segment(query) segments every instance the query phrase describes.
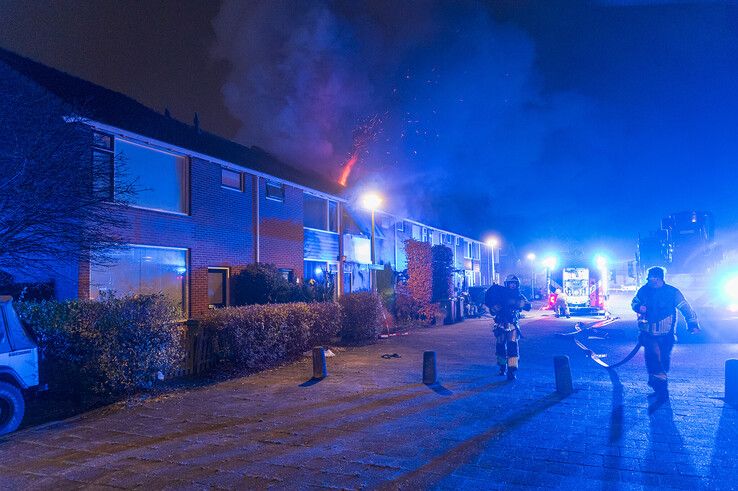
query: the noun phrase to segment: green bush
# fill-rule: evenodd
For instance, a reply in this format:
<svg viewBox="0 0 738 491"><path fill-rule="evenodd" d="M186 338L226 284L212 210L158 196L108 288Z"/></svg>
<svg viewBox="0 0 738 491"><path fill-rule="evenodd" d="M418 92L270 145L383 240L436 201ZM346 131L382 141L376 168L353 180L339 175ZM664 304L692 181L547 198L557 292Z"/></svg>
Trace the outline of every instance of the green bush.
<svg viewBox="0 0 738 491"><path fill-rule="evenodd" d="M237 306L260 304L266 304L300 302L329 302L333 300L334 286L333 275L325 274L326 281L316 282L312 280L307 281L300 285L291 282L286 279L281 271L271 264L255 263L247 266L232 278L233 292L233 303Z"/></svg>
<svg viewBox="0 0 738 491"><path fill-rule="evenodd" d="M327 343L338 334L340 327L340 308L336 303L301 303L254 305L222 309L211 311L202 321L203 328L215 330L224 358L240 367L257 370L271 367L283 362L294 359L312 346Z"/></svg>
<svg viewBox="0 0 738 491"><path fill-rule="evenodd" d="M234 305L246 305L291 302L296 294L294 287L273 264L255 263L248 265L232 278Z"/></svg>
<svg viewBox="0 0 738 491"><path fill-rule="evenodd" d="M340 299L342 325L341 330L341 340L345 343L364 343L376 341L384 324L384 310L379 295L374 292L364 291L344 295Z"/></svg>
<svg viewBox="0 0 738 491"><path fill-rule="evenodd" d="M20 317L33 331L43 354L41 372L52 393L80 396L93 395L103 399L112 399L150 385L159 372L169 373L181 363L183 355L182 347L183 327L177 323L177 308L161 294L119 297L109 297L100 301L80 300L65 301L17 302L15 307Z"/></svg>

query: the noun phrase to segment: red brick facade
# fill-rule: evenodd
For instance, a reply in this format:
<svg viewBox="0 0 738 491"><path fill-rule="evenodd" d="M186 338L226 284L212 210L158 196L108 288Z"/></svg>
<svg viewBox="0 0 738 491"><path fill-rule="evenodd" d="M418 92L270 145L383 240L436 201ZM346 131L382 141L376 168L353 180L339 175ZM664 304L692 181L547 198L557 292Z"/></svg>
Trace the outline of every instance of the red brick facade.
<svg viewBox="0 0 738 491"><path fill-rule="evenodd" d="M303 193L301 189L285 185L284 201L280 202L266 197L266 182L264 178L259 178L259 221L260 233L259 262L273 264L279 268L291 269L297 277L303 277L304 230L303 225Z"/></svg>

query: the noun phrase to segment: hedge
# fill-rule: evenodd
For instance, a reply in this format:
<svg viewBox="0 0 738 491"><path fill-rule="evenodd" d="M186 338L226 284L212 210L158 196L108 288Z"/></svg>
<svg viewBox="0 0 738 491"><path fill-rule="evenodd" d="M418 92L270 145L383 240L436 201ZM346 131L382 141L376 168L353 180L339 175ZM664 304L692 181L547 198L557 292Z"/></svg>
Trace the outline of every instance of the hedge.
<svg viewBox="0 0 738 491"><path fill-rule="evenodd" d="M340 306L332 302L324 303L300 303L253 305L221 309L210 311L202 321L203 328L215 330L222 357L239 367L256 370L272 367L280 363L294 359L313 346L328 343L339 334L341 326Z"/></svg>
<svg viewBox="0 0 738 491"><path fill-rule="evenodd" d="M178 367L183 357L181 342L183 338L183 327L177 323L177 309L161 294L109 298L98 301L86 300L27 302L17 302L14 306L20 317L30 328L36 337L42 353L41 373L51 392L76 396L93 395L103 399L110 399L131 393L141 388L150 386L159 373L166 374Z"/></svg>
<svg viewBox="0 0 738 491"><path fill-rule="evenodd" d="M380 298L376 292L362 291L342 296L339 300L341 308L341 340L345 343L364 343L376 341L385 322L385 311Z"/></svg>

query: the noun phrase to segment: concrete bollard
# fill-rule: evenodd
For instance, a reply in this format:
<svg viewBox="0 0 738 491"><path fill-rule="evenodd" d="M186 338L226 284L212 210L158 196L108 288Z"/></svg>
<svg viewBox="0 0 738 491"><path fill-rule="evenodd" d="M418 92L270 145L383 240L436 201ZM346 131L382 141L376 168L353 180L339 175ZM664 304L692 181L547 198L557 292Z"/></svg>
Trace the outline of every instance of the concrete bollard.
<svg viewBox="0 0 738 491"><path fill-rule="evenodd" d="M738 405L738 359L730 359L725 361L725 401L733 405Z"/></svg>
<svg viewBox="0 0 738 491"><path fill-rule="evenodd" d="M563 355L554 357L554 363L556 387L556 391L560 394L567 395L573 393L573 386L570 365L568 356Z"/></svg>
<svg viewBox="0 0 738 491"><path fill-rule="evenodd" d="M428 385L437 383L436 358L436 351L425 351L423 355L423 383Z"/></svg>
<svg viewBox="0 0 738 491"><path fill-rule="evenodd" d="M323 347L316 347L312 349L313 372L313 379L322 379L327 377L327 369L325 351Z"/></svg>

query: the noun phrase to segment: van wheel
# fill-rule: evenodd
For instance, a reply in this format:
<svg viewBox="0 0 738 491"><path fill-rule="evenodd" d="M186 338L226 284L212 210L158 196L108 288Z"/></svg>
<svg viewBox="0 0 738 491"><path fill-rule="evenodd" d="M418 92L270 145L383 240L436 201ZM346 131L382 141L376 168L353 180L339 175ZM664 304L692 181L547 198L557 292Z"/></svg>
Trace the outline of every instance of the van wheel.
<svg viewBox="0 0 738 491"><path fill-rule="evenodd" d="M2 435L15 431L20 424L23 418L25 409L25 405L22 393L17 387L6 382L0 382L0 435Z"/></svg>

